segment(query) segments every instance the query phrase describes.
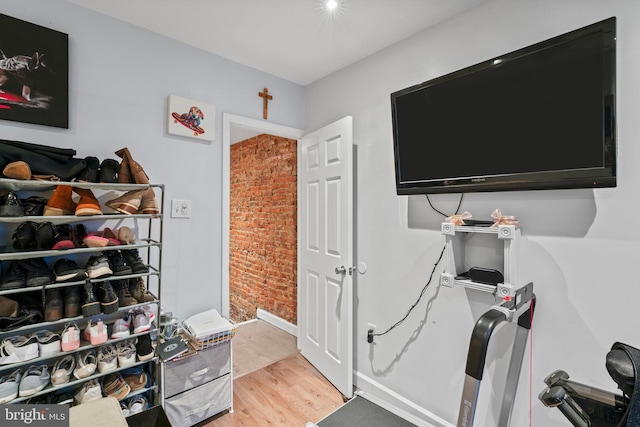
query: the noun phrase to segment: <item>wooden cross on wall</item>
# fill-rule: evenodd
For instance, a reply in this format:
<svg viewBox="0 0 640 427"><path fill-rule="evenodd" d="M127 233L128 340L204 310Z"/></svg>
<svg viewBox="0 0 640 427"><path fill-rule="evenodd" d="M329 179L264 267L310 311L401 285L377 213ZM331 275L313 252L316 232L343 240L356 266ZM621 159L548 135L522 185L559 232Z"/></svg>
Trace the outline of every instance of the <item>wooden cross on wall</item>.
<svg viewBox="0 0 640 427"><path fill-rule="evenodd" d="M259 96L263 98L263 118L267 120L268 114L268 101L273 99L272 95L269 95L268 90L268 88L264 87L263 92L259 92Z"/></svg>

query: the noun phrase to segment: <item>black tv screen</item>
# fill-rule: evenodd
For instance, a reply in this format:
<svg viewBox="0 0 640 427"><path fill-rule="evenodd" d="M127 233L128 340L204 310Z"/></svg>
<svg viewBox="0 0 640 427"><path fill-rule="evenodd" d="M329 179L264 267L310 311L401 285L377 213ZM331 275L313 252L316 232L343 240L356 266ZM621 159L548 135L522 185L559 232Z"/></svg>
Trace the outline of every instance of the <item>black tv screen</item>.
<svg viewBox="0 0 640 427"><path fill-rule="evenodd" d="M600 22L402 90L391 94L397 194L445 193L576 188L616 187L615 96L615 17Z"/></svg>

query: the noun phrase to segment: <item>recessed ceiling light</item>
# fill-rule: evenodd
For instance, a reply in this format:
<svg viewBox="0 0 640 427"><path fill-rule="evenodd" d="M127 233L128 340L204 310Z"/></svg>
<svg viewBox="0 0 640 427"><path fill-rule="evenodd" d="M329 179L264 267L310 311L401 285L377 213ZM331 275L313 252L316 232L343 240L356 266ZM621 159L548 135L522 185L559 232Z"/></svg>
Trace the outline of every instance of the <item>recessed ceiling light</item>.
<svg viewBox="0 0 640 427"><path fill-rule="evenodd" d="M339 4L340 3L336 0L329 0L325 1L325 7L329 12L333 12L334 11L338 8Z"/></svg>

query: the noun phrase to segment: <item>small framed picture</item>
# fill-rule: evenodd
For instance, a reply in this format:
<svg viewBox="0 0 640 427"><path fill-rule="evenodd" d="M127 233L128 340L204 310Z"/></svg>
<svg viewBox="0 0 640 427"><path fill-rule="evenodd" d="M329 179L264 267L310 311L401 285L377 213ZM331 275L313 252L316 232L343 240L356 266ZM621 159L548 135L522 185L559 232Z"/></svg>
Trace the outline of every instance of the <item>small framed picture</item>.
<svg viewBox="0 0 640 427"><path fill-rule="evenodd" d="M215 132L215 106L198 101L174 95L169 95L168 100L167 129L168 134L189 137L206 141L213 141Z"/></svg>

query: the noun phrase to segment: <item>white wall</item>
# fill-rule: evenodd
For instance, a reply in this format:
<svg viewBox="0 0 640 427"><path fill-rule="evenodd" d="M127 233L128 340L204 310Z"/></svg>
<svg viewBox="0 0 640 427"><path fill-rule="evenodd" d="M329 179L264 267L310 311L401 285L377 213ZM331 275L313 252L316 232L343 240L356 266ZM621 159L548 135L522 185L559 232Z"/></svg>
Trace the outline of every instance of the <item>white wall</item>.
<svg viewBox="0 0 640 427"><path fill-rule="evenodd" d="M0 138L76 149L79 157L117 158L113 152L126 146L150 176L152 182L166 184L165 207L170 207L171 198L192 200L192 219L172 219L167 216L164 221L163 267L163 305L177 316L184 317L209 308L221 309L221 282L222 112L262 120L262 100L257 93L267 86L274 98L269 105L269 122L300 128L304 125L304 87L292 83L102 15L63 0L3 0L1 13L69 34L70 66L70 125L68 130L4 121L0 121ZM217 106L215 140L211 143L167 135L165 122L166 100L171 93Z"/></svg>
<svg viewBox="0 0 640 427"><path fill-rule="evenodd" d="M399 196L395 194L390 100L389 93L613 16L618 18L617 68L619 173L617 189L539 191L471 194L465 196L462 208L485 220L495 208L519 217L523 231L520 278L534 281L538 301L532 336L532 358L526 357L512 426L529 426L529 400L533 407L531 426L568 426L560 411L545 408L536 396L544 387L543 378L555 369L565 369L575 380L611 390L616 389L604 366L605 355L616 340L640 347L635 316L640 289L637 277L640 231L630 220L640 206L637 194L640 126L639 85L640 3L633 1L563 0L492 0L363 60L307 87L307 130L313 130L348 114L354 117L354 141L358 146L358 261L367 262L368 272L358 278L356 293L356 385L433 425L456 424L470 333L476 320L493 302L473 291L437 287L437 275L419 306L403 325L370 346L366 343L367 322L375 324L380 332L401 318L420 293L444 244L439 225L443 218L431 210L423 196ZM508 361L508 340L493 337L497 341L487 364L493 374L483 380L476 425L495 425L495 401L501 387L498 380ZM438 209L453 213L460 195L436 195L431 198Z"/></svg>

